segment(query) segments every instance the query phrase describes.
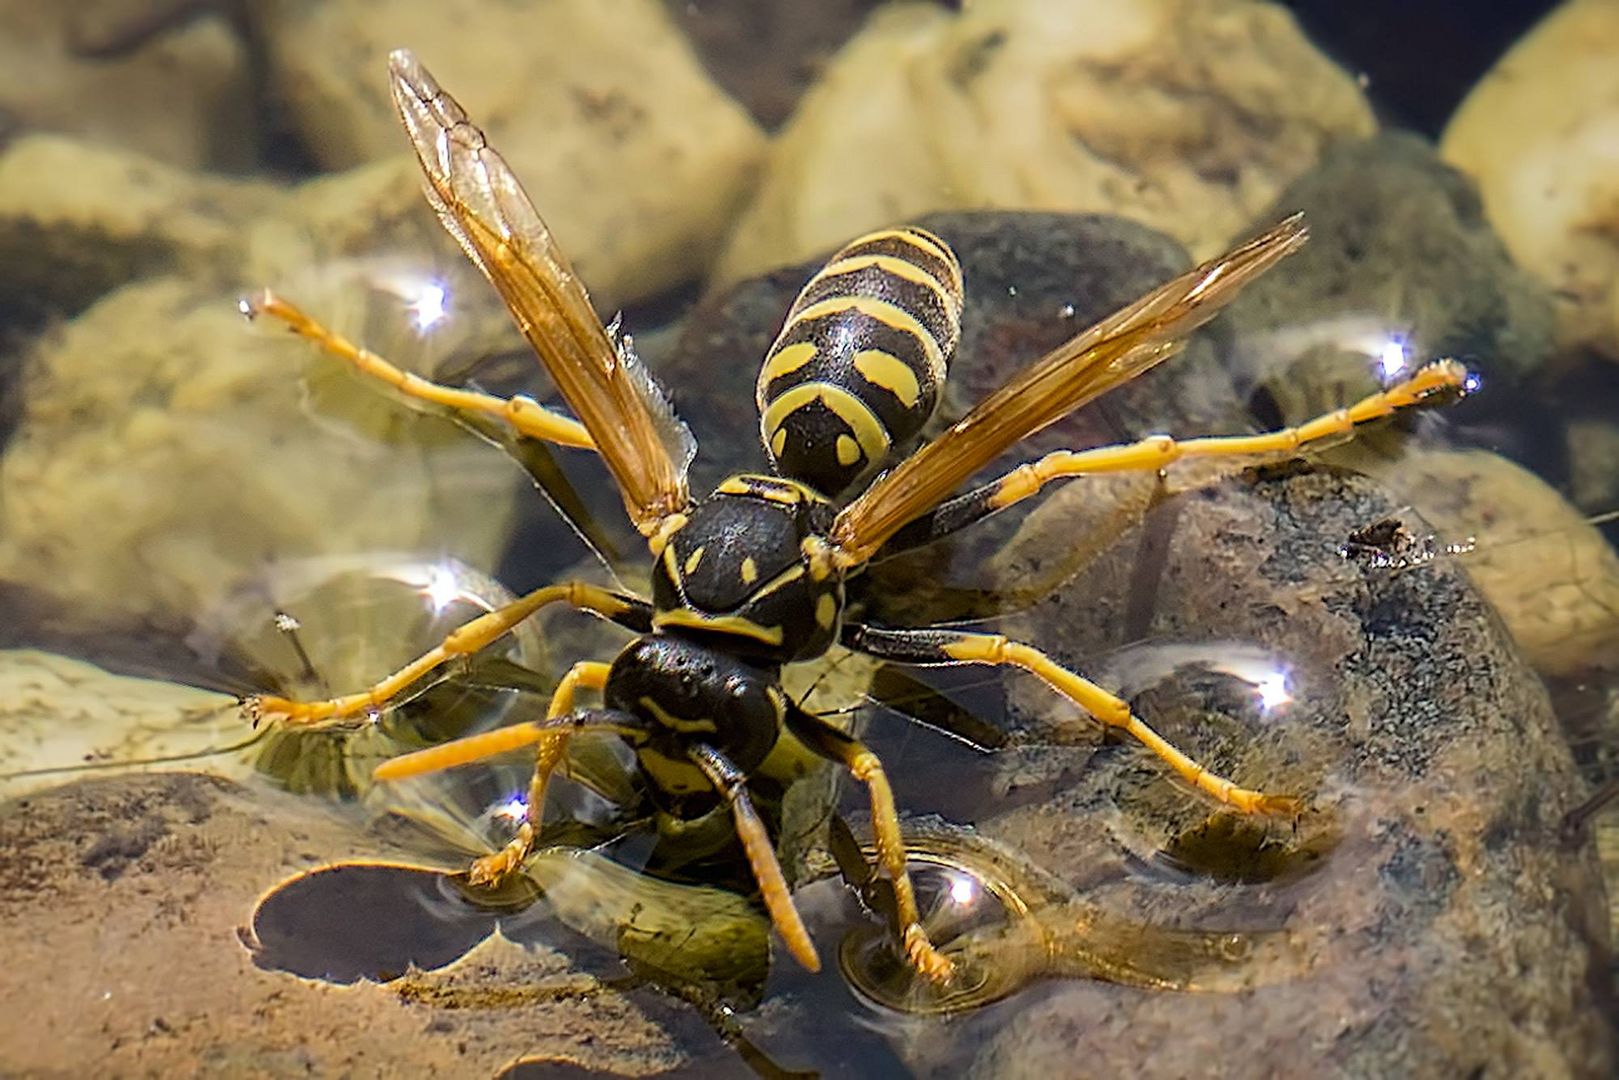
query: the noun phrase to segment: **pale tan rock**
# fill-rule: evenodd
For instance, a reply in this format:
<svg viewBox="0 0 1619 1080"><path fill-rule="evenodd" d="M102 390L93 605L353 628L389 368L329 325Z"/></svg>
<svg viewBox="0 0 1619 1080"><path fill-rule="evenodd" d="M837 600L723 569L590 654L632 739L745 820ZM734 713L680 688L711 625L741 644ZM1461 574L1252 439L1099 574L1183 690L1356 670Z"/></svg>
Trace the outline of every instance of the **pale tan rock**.
<svg viewBox="0 0 1619 1080"><path fill-rule="evenodd" d="M1221 0L1117 0L1066 6L1031 0L981 0L955 15L935 4L898 4L882 7L831 64L773 147L764 178L721 263L720 275L729 280L808 257L863 230L936 210L1002 208L1114 212L1166 231L1200 255L1211 254L1250 221L1337 136L1369 134L1376 127L1370 108L1351 78L1316 50L1279 5Z"/></svg>
<svg viewBox="0 0 1619 1080"><path fill-rule="evenodd" d="M90 627L99 619L136 617L184 627L246 578L279 560L332 553L408 551L449 555L477 567L492 567L504 541L520 474L496 453L442 419L411 411L280 329L245 326L232 295L180 277L160 277L122 287L34 346L17 390L19 423L0 461L0 577L56 599L63 620ZM368 341L407 365L430 371L466 337L453 319L428 339L413 341L399 298L359 288L371 279L368 263L348 265L349 282L289 277L286 290L351 333L369 327Z"/></svg>
<svg viewBox="0 0 1619 1080"><path fill-rule="evenodd" d="M408 146L393 113L386 68L391 49L410 47L491 137L530 192L599 302L609 307L701 273L751 181L764 138L745 112L713 84L657 0L605 0L498 6L469 0L405 6L368 1L268 4L260 14L278 86L296 115L297 126L323 164L338 169L404 153Z"/></svg>
<svg viewBox="0 0 1619 1080"><path fill-rule="evenodd" d="M1470 93L1450 122L1441 144L1442 156L1477 179L1488 216L1518 262L1552 286L1558 301L1563 344L1592 346L1619 359L1619 4L1611 0L1568 0L1515 45Z"/></svg>
<svg viewBox="0 0 1619 1080"><path fill-rule="evenodd" d="M241 742L247 733L232 697L173 683L115 675L83 661L35 650L0 650L0 795L12 798L75 778L73 771L90 767L94 775L172 765L140 765L161 757L204 753ZM190 765L198 771L240 779L250 773L245 753L210 753Z"/></svg>
<svg viewBox="0 0 1619 1080"><path fill-rule="evenodd" d="M5 0L0 5L0 107L20 128L74 134L106 146L131 150L175 166L190 168L240 168L250 164L253 144L249 128L252 100L245 48L221 16L200 17L121 56L78 55L78 48L97 45L99 5L43 4L28 0Z"/></svg>
<svg viewBox="0 0 1619 1080"><path fill-rule="evenodd" d="M1470 577L1502 617L1533 665L1543 674L1561 675L1611 663L1619 653L1619 556L1577 509L1532 473L1501 457L1484 451L1429 451L1410 449L1391 465L1356 459L1418 511L1447 543L1473 547L1461 559Z"/></svg>

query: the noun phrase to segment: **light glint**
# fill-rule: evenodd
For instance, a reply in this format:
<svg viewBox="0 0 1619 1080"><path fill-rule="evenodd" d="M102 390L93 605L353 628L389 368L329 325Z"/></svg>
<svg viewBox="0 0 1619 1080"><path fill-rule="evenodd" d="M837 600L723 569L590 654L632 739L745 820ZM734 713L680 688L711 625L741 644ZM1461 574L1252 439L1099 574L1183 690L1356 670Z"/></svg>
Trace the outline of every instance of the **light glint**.
<svg viewBox="0 0 1619 1080"><path fill-rule="evenodd" d="M1381 345L1378 355L1378 362L1384 378L1391 380L1397 377L1405 367L1408 360L1405 343L1395 338L1390 338Z"/></svg>
<svg viewBox="0 0 1619 1080"><path fill-rule="evenodd" d="M960 905L970 904L976 896L977 886L973 879L965 876L957 876L952 881L950 888L950 894L953 901Z"/></svg>
<svg viewBox="0 0 1619 1080"><path fill-rule="evenodd" d="M434 281L426 281L412 290L413 294L406 305L419 332L425 332L444 318L447 313L447 290L441 283Z"/></svg>
<svg viewBox="0 0 1619 1080"><path fill-rule="evenodd" d="M427 583L421 590L431 606L435 615L440 613L448 606L460 597L462 590L453 572L445 567L439 566L432 569Z"/></svg>
<svg viewBox="0 0 1619 1080"><path fill-rule="evenodd" d="M1292 700L1287 684L1286 672L1279 670L1274 670L1266 674L1253 684L1259 697L1262 710L1269 711L1287 703Z"/></svg>

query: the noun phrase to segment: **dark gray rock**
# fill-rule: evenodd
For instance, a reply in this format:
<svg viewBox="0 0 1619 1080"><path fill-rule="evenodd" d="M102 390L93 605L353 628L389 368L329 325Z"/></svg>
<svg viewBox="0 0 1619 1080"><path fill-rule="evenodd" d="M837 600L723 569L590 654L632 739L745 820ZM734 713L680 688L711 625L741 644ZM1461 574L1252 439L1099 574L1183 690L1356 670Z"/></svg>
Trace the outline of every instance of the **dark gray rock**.
<svg viewBox="0 0 1619 1080"><path fill-rule="evenodd" d="M1379 345L1393 336L1404 342L1414 365L1435 356L1454 356L1482 374L1486 384L1514 385L1537 368L1552 350L1553 317L1548 290L1515 266L1485 218L1473 182L1441 162L1428 142L1409 133L1391 132L1367 140L1341 143L1324 155L1318 166L1291 185L1256 223L1262 225L1288 212L1305 211L1311 241L1281 268L1249 287L1232 307L1230 317L1241 341L1240 373L1268 390L1285 422L1297 423L1377 389Z"/></svg>
<svg viewBox="0 0 1619 1080"><path fill-rule="evenodd" d="M1613 1042L1604 1016L1608 925L1594 850L1560 842L1559 823L1583 789L1544 689L1457 565L1440 561L1395 572L1352 561L1337 552L1349 532L1400 510L1369 480L1295 466L1180 489L1109 541L1077 572L1063 565L1105 517L1118 495L1080 481L1052 495L993 569L1003 588L1061 575L1050 595L997 624L1130 697L1135 711L1174 743L1239 783L1309 797L1309 811L1295 824L1235 820L1187 794L1135 743L1108 740L1027 676L1005 679L1012 739L976 827L1064 880L1102 910L1172 928L1283 933L1291 946L1285 966L1254 965L1248 989L1235 993L1166 994L1084 980L1049 983L958 1021L947 1041L930 1035L911 1050L919 1069L989 1076L1048 1076L1070 1073L1076 1060L1098 1075L1609 1075ZM1264 696L1267 671L1286 673Z"/></svg>

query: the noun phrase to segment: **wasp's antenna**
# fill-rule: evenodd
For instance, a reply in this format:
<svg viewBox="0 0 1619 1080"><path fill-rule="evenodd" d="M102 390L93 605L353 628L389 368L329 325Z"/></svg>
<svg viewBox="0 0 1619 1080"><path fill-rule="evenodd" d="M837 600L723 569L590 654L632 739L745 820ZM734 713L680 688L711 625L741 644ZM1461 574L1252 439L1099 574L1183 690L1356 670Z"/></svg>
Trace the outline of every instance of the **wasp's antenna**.
<svg viewBox="0 0 1619 1080"><path fill-rule="evenodd" d="M51 766L0 773L0 782L47 776L69 775L110 771L199 760L218 755L236 753L252 748L269 734L270 728L263 728L240 742L183 753L135 760L117 760L90 762L63 766ZM223 713L236 710L237 705L229 705L210 711Z"/></svg>

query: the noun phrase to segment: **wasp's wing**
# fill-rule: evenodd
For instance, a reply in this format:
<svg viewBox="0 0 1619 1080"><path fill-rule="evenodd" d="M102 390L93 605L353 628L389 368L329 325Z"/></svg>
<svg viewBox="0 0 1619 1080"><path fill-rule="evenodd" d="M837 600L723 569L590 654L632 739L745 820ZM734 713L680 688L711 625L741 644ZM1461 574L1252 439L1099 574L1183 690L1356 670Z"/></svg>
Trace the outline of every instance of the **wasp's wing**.
<svg viewBox="0 0 1619 1080"><path fill-rule="evenodd" d="M1005 383L938 438L878 480L838 515L831 535L848 562L860 563L907 523L930 510L1011 445L1072 412L1078 406L1134 378L1181 349L1186 336L1214 316L1242 287L1299 247L1307 237L1302 215L1295 214L1256 238L1176 278L1078 334Z"/></svg>
<svg viewBox="0 0 1619 1080"><path fill-rule="evenodd" d="M585 289L509 167L458 105L407 50L395 51L389 59L394 101L423 168L428 198L448 231L500 293L525 337L536 350L565 400L586 427L619 487L633 522L646 534L687 503L686 470L695 448L690 435L625 340L609 334L595 313Z"/></svg>

